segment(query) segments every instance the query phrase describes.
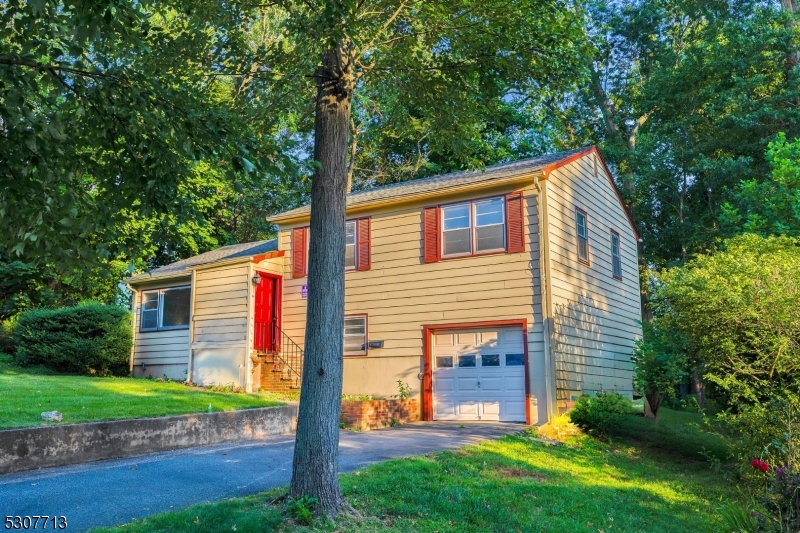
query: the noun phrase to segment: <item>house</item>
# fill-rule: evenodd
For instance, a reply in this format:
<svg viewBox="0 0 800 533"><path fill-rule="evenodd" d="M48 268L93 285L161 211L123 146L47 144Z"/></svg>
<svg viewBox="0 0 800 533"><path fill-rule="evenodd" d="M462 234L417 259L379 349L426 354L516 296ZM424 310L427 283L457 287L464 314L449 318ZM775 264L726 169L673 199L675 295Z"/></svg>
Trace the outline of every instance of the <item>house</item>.
<svg viewBox="0 0 800 533"><path fill-rule="evenodd" d="M567 409L579 394L606 390L632 395L632 349L641 332L637 243L640 239L598 150L593 146L490 167L482 171L452 173L351 193L347 199L347 229L344 346L344 394L386 396L397 394L397 380L409 384L420 403L424 420L499 420L540 423ZM204 385L232 383L248 390L267 389L290 390L299 386L306 313L309 205L270 217L279 228L277 240L228 246L129 279L135 295L134 348L130 359L133 375L163 375Z"/></svg>

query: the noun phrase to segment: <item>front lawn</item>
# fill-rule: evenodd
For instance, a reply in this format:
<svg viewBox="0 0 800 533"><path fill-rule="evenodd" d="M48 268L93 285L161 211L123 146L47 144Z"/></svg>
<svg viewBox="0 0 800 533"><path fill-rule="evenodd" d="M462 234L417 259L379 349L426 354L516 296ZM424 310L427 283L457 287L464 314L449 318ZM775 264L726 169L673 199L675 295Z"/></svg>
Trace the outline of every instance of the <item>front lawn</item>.
<svg viewBox="0 0 800 533"><path fill-rule="evenodd" d="M210 403L212 411L223 411L271 406L283 404L277 397L269 395L241 394L212 392L175 382L161 382L147 379L125 378L100 378L77 376L54 375L43 369L16 367L9 356L0 354L0 429L19 427L48 425L41 420L41 412L57 410L63 414L62 424L106 420L174 415L208 411Z"/></svg>
<svg viewBox="0 0 800 533"><path fill-rule="evenodd" d="M298 532L306 531L391 532L626 532L724 532L724 527L715 511L721 499L732 498L732 488L705 462L686 459L654 448L616 441L613 446L585 436L572 439L569 446L550 446L522 436L512 436L459 450L386 462L340 477L347 498L362 516L362 520L338 519L333 523L318 521L311 527L297 525L282 514L283 506L268 503L282 491L278 491L196 506L187 510L159 515L121 527L101 530L114 533L269 531ZM667 416L661 424L681 433L687 418Z"/></svg>

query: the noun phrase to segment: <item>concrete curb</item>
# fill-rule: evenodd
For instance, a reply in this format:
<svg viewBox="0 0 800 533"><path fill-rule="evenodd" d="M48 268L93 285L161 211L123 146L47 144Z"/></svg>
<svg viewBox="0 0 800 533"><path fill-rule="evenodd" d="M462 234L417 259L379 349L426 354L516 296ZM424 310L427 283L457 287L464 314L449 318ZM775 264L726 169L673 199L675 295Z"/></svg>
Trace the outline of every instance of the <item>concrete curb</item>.
<svg viewBox="0 0 800 533"><path fill-rule="evenodd" d="M0 431L0 474L145 454L192 447L255 439L292 432L296 429L298 406L295 404L275 407L152 418L110 421L68 425L4 430Z"/></svg>

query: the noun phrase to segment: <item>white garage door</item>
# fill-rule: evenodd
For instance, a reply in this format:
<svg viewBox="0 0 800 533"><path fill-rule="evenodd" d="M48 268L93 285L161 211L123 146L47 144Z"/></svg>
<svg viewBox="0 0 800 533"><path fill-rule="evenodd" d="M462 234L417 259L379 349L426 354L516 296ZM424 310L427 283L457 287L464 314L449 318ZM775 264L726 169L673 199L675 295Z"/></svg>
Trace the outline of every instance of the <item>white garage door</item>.
<svg viewBox="0 0 800 533"><path fill-rule="evenodd" d="M433 340L433 400L434 420L525 421L525 383L523 337L521 328L462 330L436 334Z"/></svg>

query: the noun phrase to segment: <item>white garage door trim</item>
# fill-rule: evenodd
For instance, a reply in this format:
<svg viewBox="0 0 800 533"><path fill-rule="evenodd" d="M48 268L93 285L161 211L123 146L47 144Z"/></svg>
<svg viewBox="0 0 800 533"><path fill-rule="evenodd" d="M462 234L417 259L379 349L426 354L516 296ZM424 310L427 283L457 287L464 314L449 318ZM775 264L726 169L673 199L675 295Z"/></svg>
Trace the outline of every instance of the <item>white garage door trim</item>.
<svg viewBox="0 0 800 533"><path fill-rule="evenodd" d="M428 397L427 419L436 420L483 421L509 421L529 423L528 391L528 360L525 321L511 323L505 322L494 325L486 323L449 328L432 326L427 328L426 370Z"/></svg>

